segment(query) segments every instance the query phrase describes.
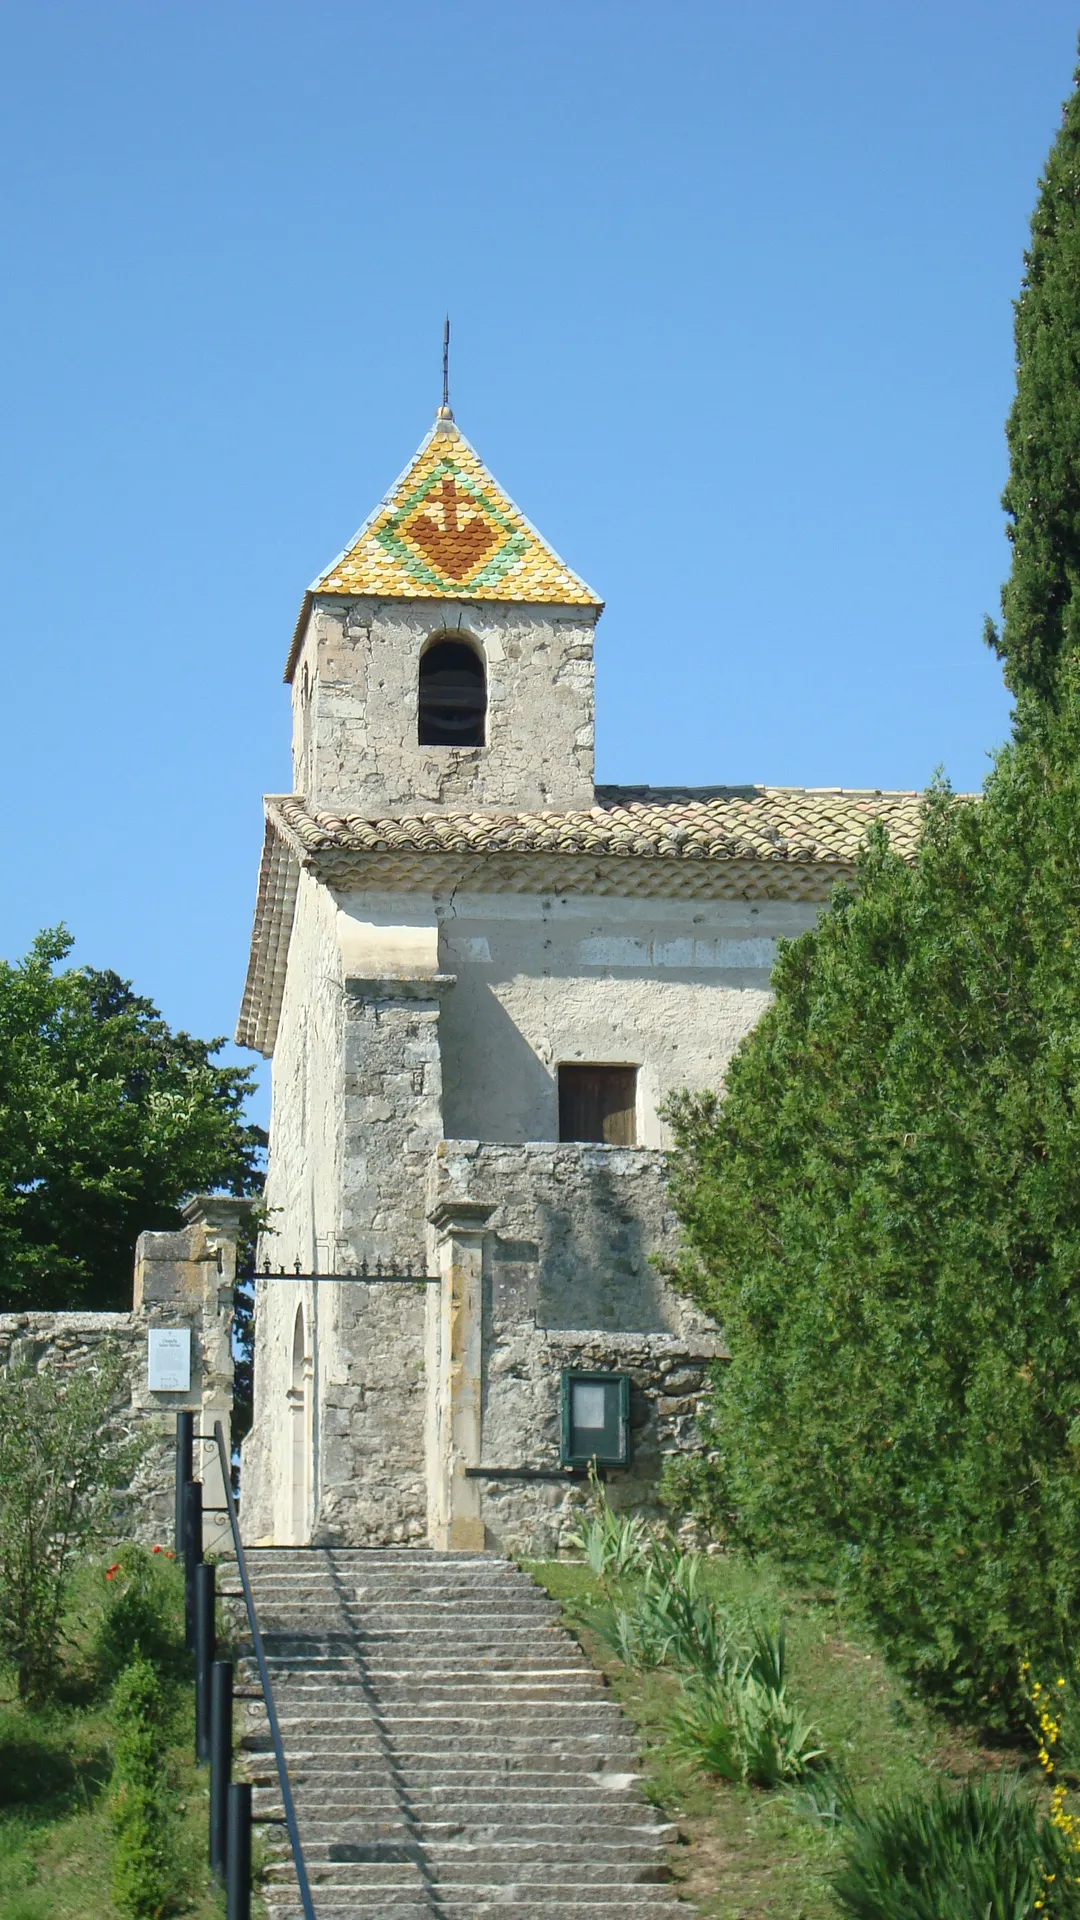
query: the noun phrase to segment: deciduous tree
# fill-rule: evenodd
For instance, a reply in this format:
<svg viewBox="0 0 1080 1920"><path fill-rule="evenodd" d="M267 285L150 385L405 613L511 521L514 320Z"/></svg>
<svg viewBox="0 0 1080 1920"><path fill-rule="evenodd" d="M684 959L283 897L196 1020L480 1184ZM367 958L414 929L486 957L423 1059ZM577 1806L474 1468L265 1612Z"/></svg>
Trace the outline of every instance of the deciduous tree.
<svg viewBox="0 0 1080 1920"><path fill-rule="evenodd" d="M222 1040L207 1042L171 1030L154 1005L114 973L61 966L73 943L63 928L41 934L21 963L0 963L0 1307L121 1309L130 1305L133 1251L140 1231L180 1225L180 1200L196 1190L259 1191L264 1134L244 1117L252 1070L214 1064Z"/></svg>

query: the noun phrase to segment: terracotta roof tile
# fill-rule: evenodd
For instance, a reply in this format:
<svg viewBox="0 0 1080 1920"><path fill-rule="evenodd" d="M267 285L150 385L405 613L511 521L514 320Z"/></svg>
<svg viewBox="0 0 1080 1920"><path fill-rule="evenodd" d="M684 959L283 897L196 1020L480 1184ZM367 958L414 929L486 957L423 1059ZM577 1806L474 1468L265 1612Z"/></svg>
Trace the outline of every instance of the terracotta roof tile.
<svg viewBox="0 0 1080 1920"><path fill-rule="evenodd" d="M910 857L917 842L921 809L920 794L752 787L689 789L598 787L595 807L577 812L453 811L375 818L310 810L302 799L291 795L270 803L300 852L317 862L320 855L411 853L493 854L497 853L585 855L685 861L746 860L850 867L873 820L883 821L898 851Z"/></svg>
<svg viewBox="0 0 1080 1920"><path fill-rule="evenodd" d="M582 892L598 897L676 897L692 900L765 898L824 903L834 882L850 876L871 823L882 820L898 853L911 858L917 846L921 813L919 793L750 787L671 789L597 787L595 807L577 812L456 811L370 818L313 810L297 795L266 800L266 835L247 982L237 1036L238 1043L271 1053L280 1011L300 867L332 883L423 890L465 884L483 890Z"/></svg>

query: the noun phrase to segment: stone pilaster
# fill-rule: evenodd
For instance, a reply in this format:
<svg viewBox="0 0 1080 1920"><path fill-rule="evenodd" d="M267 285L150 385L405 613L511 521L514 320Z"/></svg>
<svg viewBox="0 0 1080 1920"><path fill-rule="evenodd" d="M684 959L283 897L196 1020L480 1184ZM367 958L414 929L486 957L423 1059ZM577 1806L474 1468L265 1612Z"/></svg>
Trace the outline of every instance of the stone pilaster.
<svg viewBox="0 0 1080 1920"><path fill-rule="evenodd" d="M178 1232L144 1232L136 1245L132 1319L137 1333L142 1329L132 1387L132 1405L168 1416L182 1410L194 1411L197 1436L195 1472L203 1480L205 1509L224 1509L225 1499L217 1451L211 1444L215 1422L220 1420L230 1445L233 1392L232 1324L237 1240L241 1220L256 1202L231 1197L198 1195L182 1208L187 1225ZM148 1334L152 1328L187 1328L191 1334L191 1384L188 1393L155 1391L149 1387L147 1362ZM203 1541L208 1551L228 1545L228 1522L224 1511L207 1511Z"/></svg>
<svg viewBox="0 0 1080 1920"><path fill-rule="evenodd" d="M316 1357L318 1467L313 1539L320 1544L404 1544L423 1541L427 1530L425 1477L424 1290L413 1285L347 1283L317 1290L320 1327ZM345 1264L391 1260L422 1273L426 1258L426 1172L442 1132L439 1018L443 995L455 984L451 976L361 977L349 974L344 985L343 1182L335 1258Z"/></svg>
<svg viewBox="0 0 1080 1920"><path fill-rule="evenodd" d="M428 1217L435 1233L436 1267L441 1283L429 1301L427 1354L428 1410L426 1440L429 1499L429 1534L433 1545L444 1550L483 1551L485 1540L478 1480L469 1477L465 1469L480 1465L482 1440L483 1277L485 1229L494 1207L467 1201L441 1202Z"/></svg>

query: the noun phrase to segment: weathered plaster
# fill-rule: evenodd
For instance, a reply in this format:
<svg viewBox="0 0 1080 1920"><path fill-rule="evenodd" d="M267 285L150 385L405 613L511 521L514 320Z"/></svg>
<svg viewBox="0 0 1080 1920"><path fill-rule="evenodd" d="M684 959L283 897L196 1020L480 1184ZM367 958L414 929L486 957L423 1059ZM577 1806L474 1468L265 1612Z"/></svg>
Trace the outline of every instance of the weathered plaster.
<svg viewBox="0 0 1080 1920"><path fill-rule="evenodd" d="M429 940L438 929L438 967L456 982L445 997L440 1025L445 1136L496 1141L553 1140L557 1135L557 1069L560 1061L607 1061L638 1065L638 1141L645 1146L668 1144L657 1109L677 1089L719 1087L732 1053L768 1004L770 971L777 939L794 937L814 922L816 908L802 903L604 899L577 896L341 894L342 921L377 933L388 948Z"/></svg>

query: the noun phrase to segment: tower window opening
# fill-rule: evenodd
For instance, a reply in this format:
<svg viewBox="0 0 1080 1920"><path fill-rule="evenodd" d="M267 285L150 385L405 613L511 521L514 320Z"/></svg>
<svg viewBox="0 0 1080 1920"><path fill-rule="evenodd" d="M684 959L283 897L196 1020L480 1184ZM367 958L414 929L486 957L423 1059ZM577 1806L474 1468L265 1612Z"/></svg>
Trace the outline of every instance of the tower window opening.
<svg viewBox="0 0 1080 1920"><path fill-rule="evenodd" d="M453 639L440 639L431 644L421 658L419 674L418 741L421 746L477 747L485 745L486 678L483 660L471 646Z"/></svg>

